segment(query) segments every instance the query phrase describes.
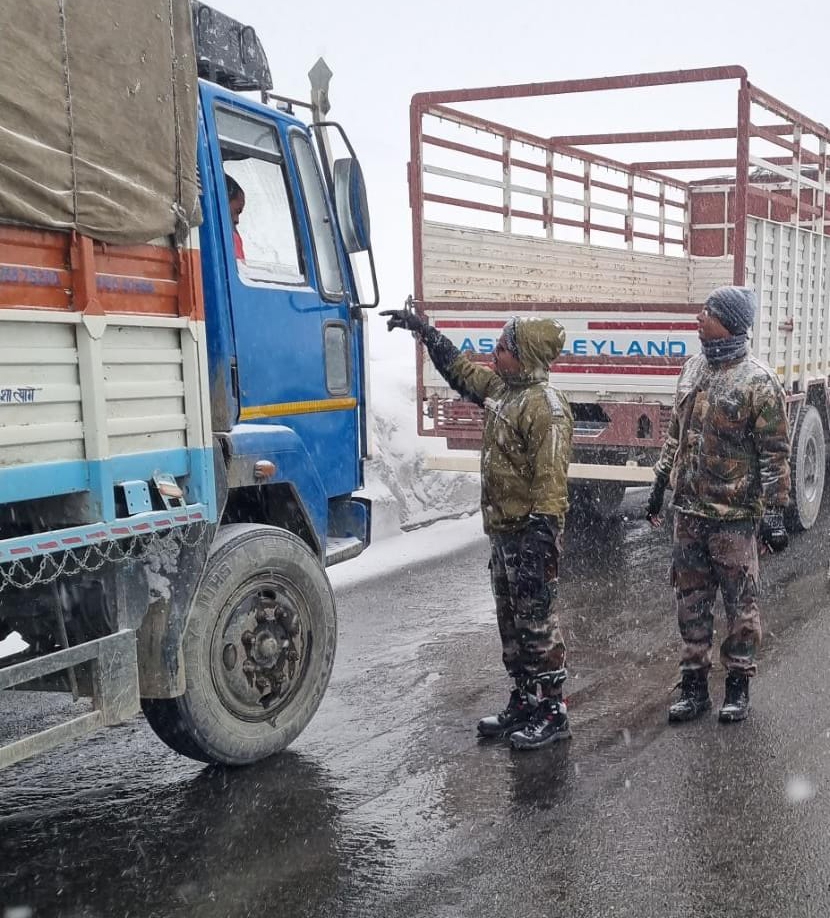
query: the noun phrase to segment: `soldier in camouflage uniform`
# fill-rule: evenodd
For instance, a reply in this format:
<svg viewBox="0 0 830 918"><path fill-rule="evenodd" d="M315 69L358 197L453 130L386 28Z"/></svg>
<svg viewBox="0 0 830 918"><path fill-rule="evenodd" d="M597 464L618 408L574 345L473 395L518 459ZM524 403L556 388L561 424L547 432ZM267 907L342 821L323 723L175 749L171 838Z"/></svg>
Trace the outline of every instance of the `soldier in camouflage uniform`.
<svg viewBox="0 0 830 918"><path fill-rule="evenodd" d="M477 728L481 736L510 736L513 748L534 749L570 736L566 705L561 696L566 675L565 648L554 605L561 541L567 507L567 476L573 424L570 408L562 395L548 385L549 366L562 350L566 334L560 324L549 318L511 319L506 325L493 353L493 369L475 363L460 353L452 343L411 310L382 312L390 317L389 328L406 328L414 332L426 347L435 366L450 386L486 411L481 460L483 526L491 541L490 571L505 666L515 685L504 712L481 720Z"/></svg>
<svg viewBox="0 0 830 918"><path fill-rule="evenodd" d="M755 656L760 644L758 537L763 547L778 552L789 542L782 518L790 493L789 436L785 397L774 371L747 352L747 332L753 322L756 307L754 293L745 287L723 287L712 292L697 320L703 352L687 360L678 382L675 404L649 499L647 517L657 527L667 484L674 489L672 504L675 510L672 575L681 637L681 698L669 708L669 721L691 720L711 707L708 684L713 636L713 606L720 587L728 629L719 654L727 673L725 699L718 716L723 723L745 719L749 708L749 678L756 673Z"/></svg>

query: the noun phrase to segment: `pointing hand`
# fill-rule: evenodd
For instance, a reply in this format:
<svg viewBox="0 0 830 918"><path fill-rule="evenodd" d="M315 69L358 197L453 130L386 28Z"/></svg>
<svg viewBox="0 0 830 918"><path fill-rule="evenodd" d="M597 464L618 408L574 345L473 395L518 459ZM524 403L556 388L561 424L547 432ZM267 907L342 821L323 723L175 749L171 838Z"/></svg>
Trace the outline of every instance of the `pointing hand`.
<svg viewBox="0 0 830 918"><path fill-rule="evenodd" d="M389 317L387 327L389 331L398 328L406 329L413 332L418 333L422 332L427 326L427 322L416 313L409 309L403 309L399 310L391 310L381 311L379 315Z"/></svg>

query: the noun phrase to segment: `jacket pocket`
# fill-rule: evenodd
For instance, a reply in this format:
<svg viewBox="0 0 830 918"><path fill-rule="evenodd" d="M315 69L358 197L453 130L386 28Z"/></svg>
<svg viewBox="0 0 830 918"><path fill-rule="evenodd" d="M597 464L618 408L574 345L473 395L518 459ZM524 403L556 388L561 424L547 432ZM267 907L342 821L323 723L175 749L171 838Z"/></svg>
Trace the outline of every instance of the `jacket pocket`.
<svg viewBox="0 0 830 918"><path fill-rule="evenodd" d="M703 474L717 482L722 482L734 484L739 482L747 477L749 465L748 460L711 456L701 456L701 470Z"/></svg>

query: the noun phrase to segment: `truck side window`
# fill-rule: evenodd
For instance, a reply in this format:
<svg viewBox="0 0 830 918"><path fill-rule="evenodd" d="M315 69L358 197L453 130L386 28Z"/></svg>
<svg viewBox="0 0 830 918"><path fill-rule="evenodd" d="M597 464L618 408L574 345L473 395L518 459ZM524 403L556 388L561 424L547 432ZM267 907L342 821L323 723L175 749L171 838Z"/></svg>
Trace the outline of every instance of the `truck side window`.
<svg viewBox="0 0 830 918"><path fill-rule="evenodd" d="M349 336L346 326L342 323L329 322L324 326L324 347L327 389L331 395L343 395L350 393L351 383L349 368L350 357L349 350Z"/></svg>
<svg viewBox="0 0 830 918"><path fill-rule="evenodd" d="M265 121L217 106L215 112L232 226L232 243L240 278L247 283L300 284L306 281L301 259L282 154L275 126Z"/></svg>
<svg viewBox="0 0 830 918"><path fill-rule="evenodd" d="M305 135L295 132L291 141L308 211L322 293L331 298L341 299L343 293L343 285L331 215L327 202L327 198L311 145Z"/></svg>

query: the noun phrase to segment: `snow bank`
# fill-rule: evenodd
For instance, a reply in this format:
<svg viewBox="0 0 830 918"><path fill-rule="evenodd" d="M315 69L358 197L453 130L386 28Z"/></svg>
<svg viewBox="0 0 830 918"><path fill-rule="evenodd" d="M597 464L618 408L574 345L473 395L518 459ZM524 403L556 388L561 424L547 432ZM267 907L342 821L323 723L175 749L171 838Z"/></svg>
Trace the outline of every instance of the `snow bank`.
<svg viewBox="0 0 830 918"><path fill-rule="evenodd" d="M444 557L484 538L480 513L476 513L464 519L438 521L427 528L412 532L403 532L395 536L374 543L358 557L327 569L328 577L335 589L341 589L407 568L434 558Z"/></svg>
<svg viewBox="0 0 830 918"><path fill-rule="evenodd" d="M373 540L377 540L445 518L469 515L479 509L480 480L477 474L434 471L426 468L427 455L443 453L443 442L433 438L422 438L417 435L415 392L414 347L409 335L399 332L393 346L374 356L370 363L373 443L371 460L366 463L366 495L373 500ZM373 330L372 346L385 345L386 340ZM400 343L408 347L401 353Z"/></svg>

